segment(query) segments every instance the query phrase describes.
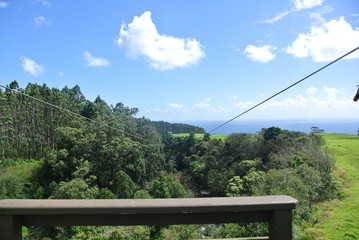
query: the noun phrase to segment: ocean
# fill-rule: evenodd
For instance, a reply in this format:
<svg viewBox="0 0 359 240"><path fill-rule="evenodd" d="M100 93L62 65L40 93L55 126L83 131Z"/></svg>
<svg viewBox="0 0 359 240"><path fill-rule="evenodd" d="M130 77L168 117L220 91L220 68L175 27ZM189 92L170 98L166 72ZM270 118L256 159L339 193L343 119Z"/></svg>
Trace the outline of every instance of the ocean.
<svg viewBox="0 0 359 240"><path fill-rule="evenodd" d="M310 133L312 127L317 127L323 130L327 133L341 133L353 135L358 135L359 127L359 120L355 119L302 119L280 120L252 120L244 119L246 120L237 119L227 124L212 132L211 131L225 122L226 121L191 121L181 122L188 124L201 127L212 134L220 134L243 133L258 133L263 128L268 128L273 126L278 127L284 130L297 131L306 133Z"/></svg>

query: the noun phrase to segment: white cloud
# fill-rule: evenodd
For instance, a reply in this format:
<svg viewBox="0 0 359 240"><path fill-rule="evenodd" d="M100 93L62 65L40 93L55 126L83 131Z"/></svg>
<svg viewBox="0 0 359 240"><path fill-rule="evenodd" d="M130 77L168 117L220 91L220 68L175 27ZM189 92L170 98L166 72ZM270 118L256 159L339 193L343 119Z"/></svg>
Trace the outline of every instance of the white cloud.
<svg viewBox="0 0 359 240"><path fill-rule="evenodd" d="M324 1L325 0L293 0L293 2L297 11L298 10L313 8L313 7L321 5Z"/></svg>
<svg viewBox="0 0 359 240"><path fill-rule="evenodd" d="M167 105L172 108L177 109L183 109L184 107L184 105L176 103L168 103Z"/></svg>
<svg viewBox="0 0 359 240"><path fill-rule="evenodd" d="M46 18L42 16L38 16L40 17L36 17L34 20L36 27L46 26L50 26L51 24L52 23L48 20L46 20Z"/></svg>
<svg viewBox="0 0 359 240"><path fill-rule="evenodd" d="M307 95L308 94L309 95L313 95L317 93L318 91L318 89L312 86L310 87L306 90Z"/></svg>
<svg viewBox="0 0 359 240"><path fill-rule="evenodd" d="M5 8L10 4L8 2L0 1L0 8Z"/></svg>
<svg viewBox="0 0 359 240"><path fill-rule="evenodd" d="M287 11L280 13L273 18L271 19L265 20L262 22L266 23L270 23L271 24L277 21L278 21L289 14L290 12L291 11Z"/></svg>
<svg viewBox="0 0 359 240"><path fill-rule="evenodd" d="M47 7L51 7L51 2L46 0L36 0L36 2L38 2Z"/></svg>
<svg viewBox="0 0 359 240"><path fill-rule="evenodd" d="M234 94L235 95L230 96L229 99L235 100L241 98L239 96Z"/></svg>
<svg viewBox="0 0 359 240"><path fill-rule="evenodd" d="M151 12L147 11L140 16L141 17L135 16L131 24L122 24L120 32L120 36L116 41L119 46L125 48L126 56L132 59L136 59L143 56L149 60L151 68L152 67L159 70L168 70L180 67L183 68L197 63L205 54L200 43L196 39L188 38L186 39L163 35L159 34L155 25L152 21Z"/></svg>
<svg viewBox="0 0 359 240"><path fill-rule="evenodd" d="M91 55L88 51L84 51L86 52L83 52L83 55L87 66L92 67L102 66L106 66L110 65L110 62L104 58L100 57L95 57Z"/></svg>
<svg viewBox="0 0 359 240"><path fill-rule="evenodd" d="M340 91L338 89L334 88L332 88L324 86L323 88L325 93L326 93L326 97L328 100L335 99L336 99L337 95Z"/></svg>
<svg viewBox="0 0 359 240"><path fill-rule="evenodd" d="M286 116L290 116L300 118L304 116L311 117L342 117L344 116L349 117L353 117L352 111L350 110L356 107L359 111L359 108L353 105L352 96L345 96L345 92L335 88L325 87L318 89L314 87L307 88L307 93L314 93L306 97L300 94L283 100L277 100L273 99L258 108L259 111L268 113L271 112L278 114L286 114ZM339 98L339 94L344 95Z"/></svg>
<svg viewBox="0 0 359 240"><path fill-rule="evenodd" d="M276 47L268 45L260 47L256 47L252 45L248 45L245 49L244 52L247 56L249 58L253 61L265 63L270 61L274 59L275 57L275 55L270 51L278 49Z"/></svg>
<svg viewBox="0 0 359 240"><path fill-rule="evenodd" d="M181 104L177 103L166 103L167 107L163 108L151 108L145 109L145 113L146 112L150 114L163 114L168 115L166 114L174 115L178 116L178 114L188 114L192 112L191 109Z"/></svg>
<svg viewBox="0 0 359 240"><path fill-rule="evenodd" d="M309 17L317 21L318 24L325 24L326 22L325 18L321 15L328 14L334 11L334 8L330 6L323 6L318 10L314 12L310 13Z"/></svg>
<svg viewBox="0 0 359 240"><path fill-rule="evenodd" d="M335 59L348 52L356 47L359 41L359 30L353 30L350 24L345 21L344 17L342 17L338 20L333 20L326 23L320 27L312 27L311 32L306 34L300 33L297 38L292 44L292 45L284 49L288 53L292 54L296 57L311 57L315 62L319 62L330 61ZM347 58L359 58L359 51L346 57Z"/></svg>
<svg viewBox="0 0 359 240"><path fill-rule="evenodd" d="M212 110L212 109L209 103L213 99L209 98L204 98L202 101L191 106L186 106L182 104L178 103L166 103L167 107L165 108L150 108L145 110L145 112L150 113L171 114L185 114L185 115L202 112L208 112Z"/></svg>
<svg viewBox="0 0 359 240"><path fill-rule="evenodd" d="M277 97L269 101L247 113L243 117L264 119L307 118L355 118L359 109L359 105L352 101L354 92L347 93L343 90L326 86L318 88L311 86L302 94L293 95L286 98ZM152 108L144 110L149 116L160 119L170 119L174 120L178 119L189 120L187 119L198 120L206 120L230 119L259 103L249 100L242 101L233 101L231 104L227 103L224 107L211 102L210 107L203 104L194 104L190 106L177 103L170 103L164 108ZM200 103L207 103L213 100L205 99Z"/></svg>
<svg viewBox="0 0 359 240"><path fill-rule="evenodd" d="M301 95L297 95L292 98L288 98L281 101L272 100L268 102L268 104L266 107L265 105L261 106L262 108L273 107L290 107L299 109L298 108L298 107L303 108L308 104L308 99Z"/></svg>
<svg viewBox="0 0 359 240"><path fill-rule="evenodd" d="M294 6L295 7L290 10L282 12L278 14L274 17L270 19L262 21L263 22L272 24L278 21L289 14L295 12L300 11L304 9L309 9L320 5L325 1L323 0L292 0ZM318 18L318 15L317 16Z"/></svg>
<svg viewBox="0 0 359 240"><path fill-rule="evenodd" d="M249 109L247 108L252 107L256 104L255 103L251 101L248 101L244 102L238 102L233 104L234 108Z"/></svg>
<svg viewBox="0 0 359 240"><path fill-rule="evenodd" d="M23 56L20 58L22 62L22 66L24 71L30 73L32 75L37 76L45 72L45 67L42 65L38 64L33 60L30 59Z"/></svg>
<svg viewBox="0 0 359 240"><path fill-rule="evenodd" d="M200 103L195 104L195 108L200 109L204 109L208 111L210 110L210 104L209 102L213 99L209 98L204 98L203 101L199 102Z"/></svg>
<svg viewBox="0 0 359 240"><path fill-rule="evenodd" d="M166 110L162 110L165 112L174 113L188 113L192 111L187 107L181 104L177 103L167 103L167 106L170 108Z"/></svg>

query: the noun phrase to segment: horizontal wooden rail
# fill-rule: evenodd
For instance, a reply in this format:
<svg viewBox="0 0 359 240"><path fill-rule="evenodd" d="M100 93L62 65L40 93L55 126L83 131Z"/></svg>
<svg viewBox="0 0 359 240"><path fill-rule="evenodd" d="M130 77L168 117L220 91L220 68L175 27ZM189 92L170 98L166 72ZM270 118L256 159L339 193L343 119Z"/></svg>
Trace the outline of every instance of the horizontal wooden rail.
<svg viewBox="0 0 359 240"><path fill-rule="evenodd" d="M128 225L159 225L192 224L229 223L262 222L269 222L269 239L282 240L292 239L292 211L297 203L297 199L287 196L263 196L259 197L202 198L168 199L134 199L60 200L10 199L0 200L0 239L22 239L21 226L105 226Z"/></svg>

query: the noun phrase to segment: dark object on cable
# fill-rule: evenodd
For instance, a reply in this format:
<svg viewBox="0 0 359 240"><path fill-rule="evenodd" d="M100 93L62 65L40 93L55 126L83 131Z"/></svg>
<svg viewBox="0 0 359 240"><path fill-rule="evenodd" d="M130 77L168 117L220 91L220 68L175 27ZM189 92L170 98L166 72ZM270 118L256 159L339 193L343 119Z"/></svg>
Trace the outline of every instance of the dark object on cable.
<svg viewBox="0 0 359 240"><path fill-rule="evenodd" d="M356 94L353 99L355 102L359 99L359 85L357 85L358 89Z"/></svg>

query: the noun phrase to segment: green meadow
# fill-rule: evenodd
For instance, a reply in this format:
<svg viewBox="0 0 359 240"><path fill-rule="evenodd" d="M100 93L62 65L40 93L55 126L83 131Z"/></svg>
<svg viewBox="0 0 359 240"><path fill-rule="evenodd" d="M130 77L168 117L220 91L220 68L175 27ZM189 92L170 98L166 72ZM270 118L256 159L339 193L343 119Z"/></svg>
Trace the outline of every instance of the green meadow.
<svg viewBox="0 0 359 240"><path fill-rule="evenodd" d="M211 134L210 137L212 139L220 139L224 140L228 135L220 134ZM179 134L173 134L173 136L178 137L185 137L191 135L188 133L181 133ZM203 138L204 134L197 134L196 132L195 137L198 138Z"/></svg>
<svg viewBox="0 0 359 240"><path fill-rule="evenodd" d="M339 180L343 185L343 198L340 200L334 200L330 202L323 203L317 206L317 211L316 218L313 225L309 230L310 239L327 240L339 239L344 240L355 239L359 239L359 136L340 134L323 134L327 146L332 150L336 160L336 168L335 173Z"/></svg>

